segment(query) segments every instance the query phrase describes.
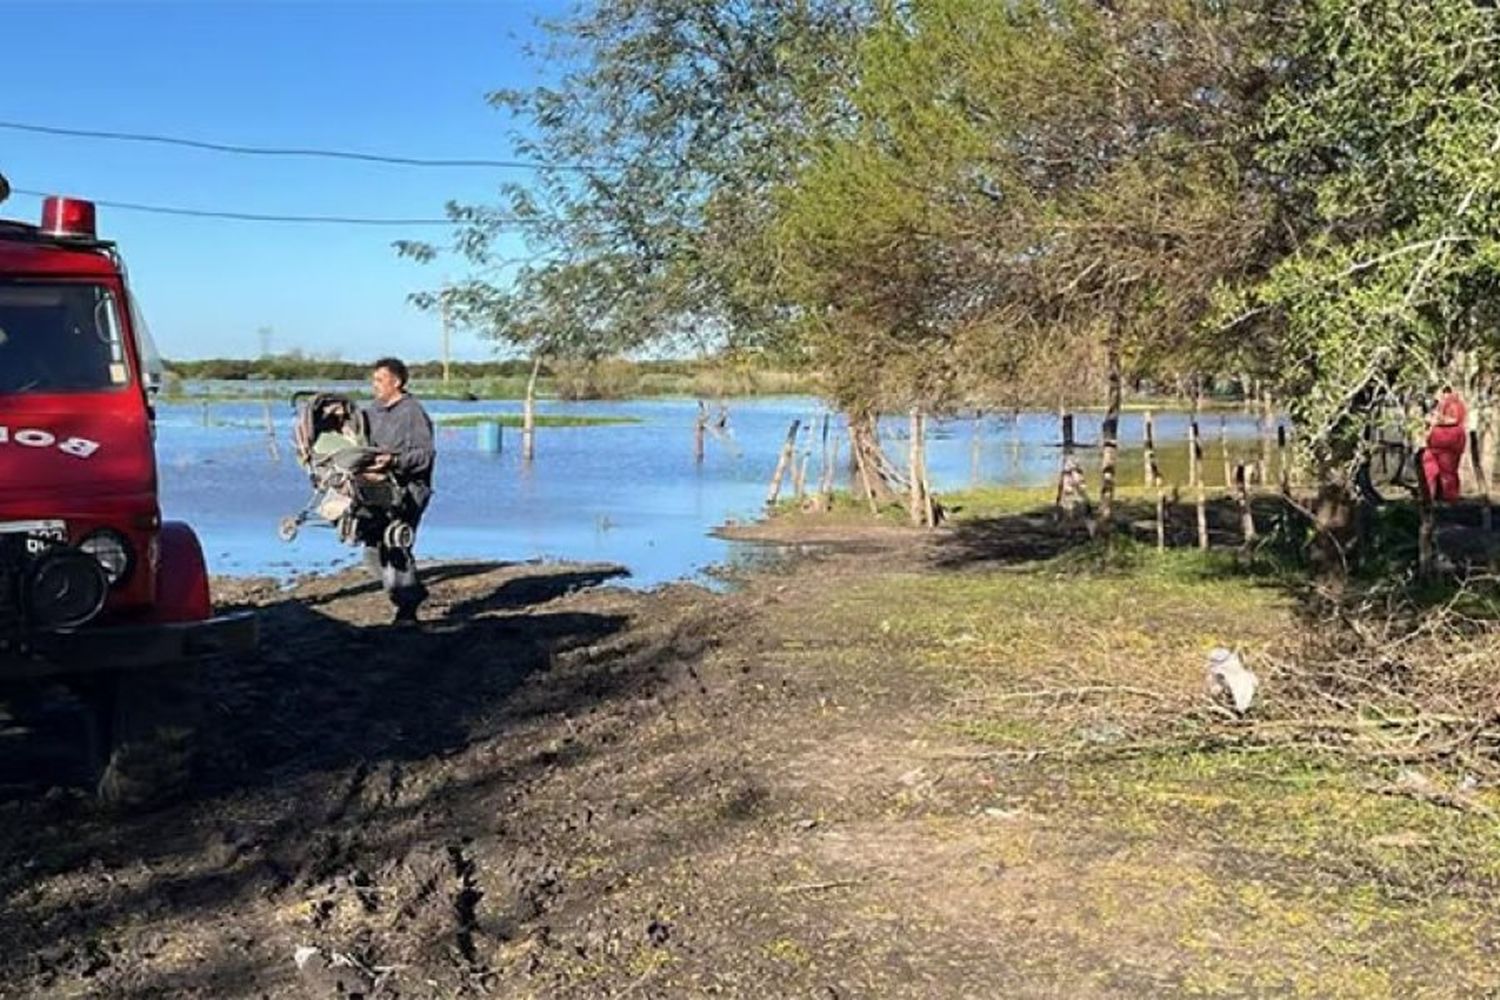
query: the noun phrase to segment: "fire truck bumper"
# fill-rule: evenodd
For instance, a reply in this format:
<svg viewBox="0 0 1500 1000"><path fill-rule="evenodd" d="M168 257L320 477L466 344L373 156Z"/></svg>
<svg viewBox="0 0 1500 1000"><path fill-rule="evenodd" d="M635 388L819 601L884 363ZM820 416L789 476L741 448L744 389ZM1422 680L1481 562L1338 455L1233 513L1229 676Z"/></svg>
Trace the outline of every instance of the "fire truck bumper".
<svg viewBox="0 0 1500 1000"><path fill-rule="evenodd" d="M256 648L258 632L255 614L243 612L195 622L92 628L40 636L14 642L0 639L0 680L31 678L99 671L120 671L158 667L210 657L250 653Z"/></svg>

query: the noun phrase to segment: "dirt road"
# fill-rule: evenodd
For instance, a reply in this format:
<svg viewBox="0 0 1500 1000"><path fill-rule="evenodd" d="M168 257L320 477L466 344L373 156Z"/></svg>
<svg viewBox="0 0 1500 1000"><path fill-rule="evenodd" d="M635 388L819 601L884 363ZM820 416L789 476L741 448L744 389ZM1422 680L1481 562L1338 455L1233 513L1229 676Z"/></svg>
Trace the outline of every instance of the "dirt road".
<svg viewBox="0 0 1500 1000"><path fill-rule="evenodd" d="M612 567L450 564L431 573L433 623L420 634L387 628L383 596L355 576L310 580L290 590L246 582L220 585L222 605L259 607L265 623L263 655L217 674L203 747L203 780L191 801L135 818L112 817L67 794L0 807L0 997L1121 997L1177 995L1462 996L1494 984L1495 911L1493 825L1360 795L1355 779L1299 762L1224 758L1069 767L1017 752L1061 717L1034 694L1131 685L1165 698L1201 698L1201 643L1223 629L1254 647L1291 626L1280 598L1238 583L1076 578L1026 565L1049 536L1036 525L998 561L976 561L952 534L924 544L883 530L855 547L752 573L728 595L680 584L645 594L608 586ZM1088 696L1069 694L1068 738L1109 742L1117 715ZM1129 662L1095 642L1102 624L1128 637Z"/></svg>

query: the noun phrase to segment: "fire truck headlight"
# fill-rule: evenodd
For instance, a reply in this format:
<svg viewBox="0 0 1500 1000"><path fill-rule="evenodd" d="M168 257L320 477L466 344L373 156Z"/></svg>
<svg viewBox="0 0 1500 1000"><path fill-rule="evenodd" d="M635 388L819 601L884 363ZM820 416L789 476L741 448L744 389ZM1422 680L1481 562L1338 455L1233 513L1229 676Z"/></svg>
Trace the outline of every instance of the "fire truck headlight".
<svg viewBox="0 0 1500 1000"><path fill-rule="evenodd" d="M109 585L98 560L76 549L56 548L39 558L28 573L24 594L27 613L33 624L48 629L77 627L91 620L103 607Z"/></svg>
<svg viewBox="0 0 1500 1000"><path fill-rule="evenodd" d="M103 570L110 586L118 586L126 580L132 568L133 559L129 544L125 538L113 531L103 528L86 536L79 545L80 549L94 558Z"/></svg>

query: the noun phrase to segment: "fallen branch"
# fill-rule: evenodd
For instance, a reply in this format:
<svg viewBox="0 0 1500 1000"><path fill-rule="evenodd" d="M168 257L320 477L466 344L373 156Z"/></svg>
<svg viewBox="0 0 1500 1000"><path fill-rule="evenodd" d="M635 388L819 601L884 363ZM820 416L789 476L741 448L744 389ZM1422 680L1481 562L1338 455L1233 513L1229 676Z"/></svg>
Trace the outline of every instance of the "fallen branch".
<svg viewBox="0 0 1500 1000"><path fill-rule="evenodd" d="M1472 797L1462 793L1444 791L1425 779L1415 780L1406 780L1380 785L1366 786L1368 790L1384 795L1408 798L1489 818L1494 818L1494 811Z"/></svg>
<svg viewBox="0 0 1500 1000"><path fill-rule="evenodd" d="M833 889L851 887L864 884L869 880L863 879L845 879L824 882L790 885L778 887L776 891L783 894L788 894L802 892L815 892Z"/></svg>
<svg viewBox="0 0 1500 1000"><path fill-rule="evenodd" d="M1020 700L1050 698L1081 697L1097 694L1120 694L1159 700L1167 700L1169 696L1161 692L1148 689L1126 686L1081 686L1069 688L1032 690L1015 692L1000 695L990 700L997 702Z"/></svg>

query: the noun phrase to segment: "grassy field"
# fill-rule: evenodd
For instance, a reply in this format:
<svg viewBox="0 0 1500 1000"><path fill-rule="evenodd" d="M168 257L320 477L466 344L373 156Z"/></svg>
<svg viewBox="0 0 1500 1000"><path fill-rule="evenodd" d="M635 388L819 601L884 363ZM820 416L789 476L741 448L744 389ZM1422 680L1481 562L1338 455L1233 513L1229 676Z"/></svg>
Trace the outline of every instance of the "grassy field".
<svg viewBox="0 0 1500 1000"><path fill-rule="evenodd" d="M1285 648L1300 627L1288 582L1240 570L1230 555L1153 551L1104 570L1074 555L982 572L900 572L837 588L781 626L799 636L859 637L804 660L802 665L901 663L944 694L929 706L931 739L944 733L970 743L995 782L997 817L983 847L1026 881L1028 925L1064 942L1071 968L1059 968L1044 948L1033 956L1029 983L1072 984L1060 994L1087 995L1101 984L1131 982L1159 996L1477 997L1500 985L1490 954L1500 930L1493 913L1500 896L1499 794L1485 790L1466 811L1394 795L1404 767L1289 749L1216 746L1202 691L1205 654L1213 646L1231 646L1252 663ZM1037 496L1013 491L972 497L971 513L984 503L989 516L1028 509ZM957 817L936 825L936 835L962 839L977 835ZM1276 675L1259 665L1274 700Z"/></svg>

